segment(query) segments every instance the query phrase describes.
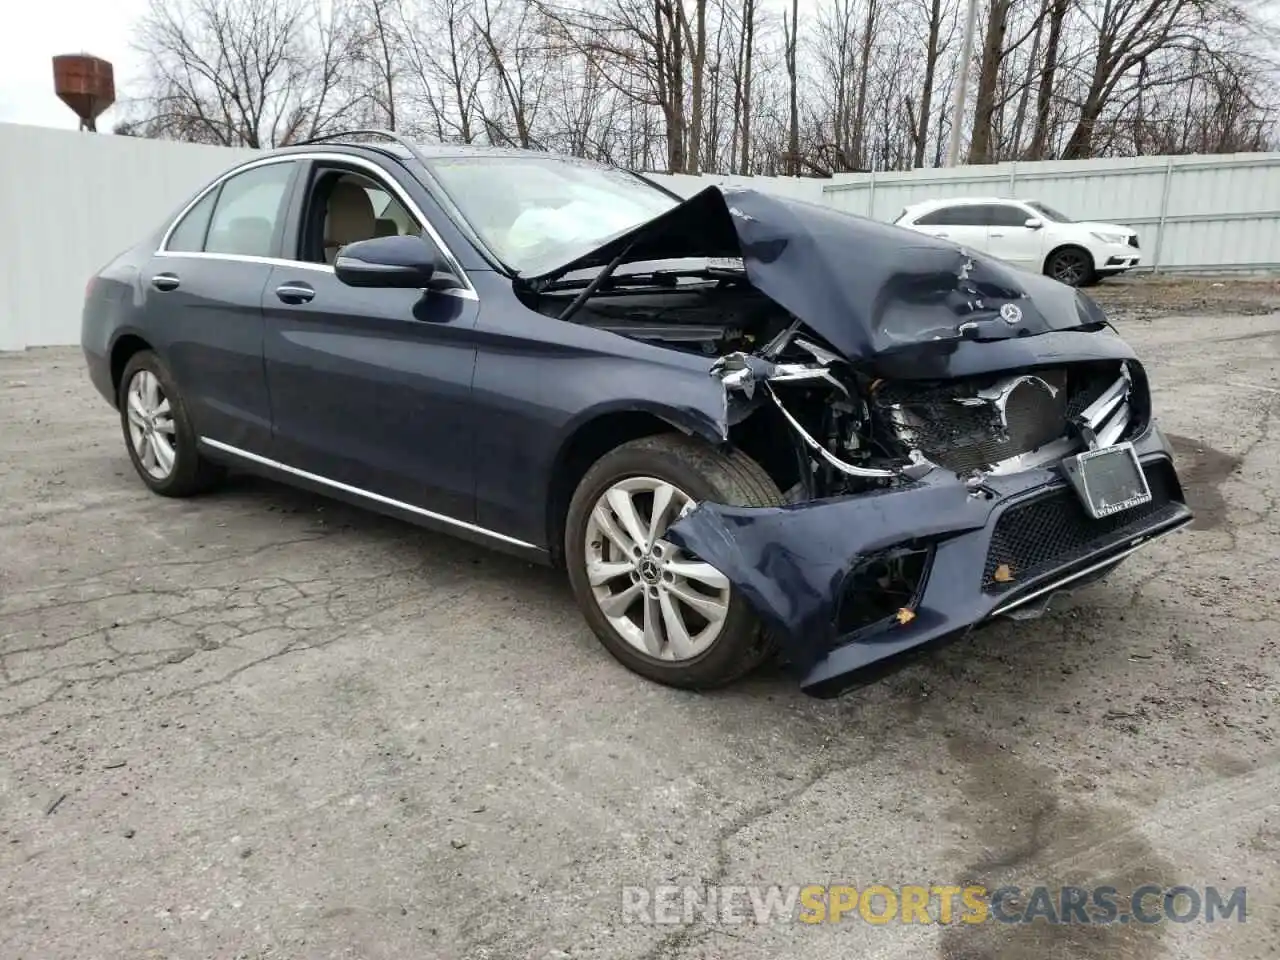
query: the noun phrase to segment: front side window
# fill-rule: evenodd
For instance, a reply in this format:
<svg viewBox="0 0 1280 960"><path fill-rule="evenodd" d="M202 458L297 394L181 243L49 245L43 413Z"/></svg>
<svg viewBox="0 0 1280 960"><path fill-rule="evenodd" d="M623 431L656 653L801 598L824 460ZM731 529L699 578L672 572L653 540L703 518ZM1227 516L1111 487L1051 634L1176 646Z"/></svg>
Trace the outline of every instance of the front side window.
<svg viewBox="0 0 1280 960"><path fill-rule="evenodd" d="M1009 205L992 205L988 208L990 212L988 222L991 226L1014 226L1023 227L1030 216L1025 210Z"/></svg>
<svg viewBox="0 0 1280 960"><path fill-rule="evenodd" d="M1029 201L1028 205L1046 219L1056 222L1063 223L1069 223L1073 222L1071 218L1053 208L1037 201Z"/></svg>
<svg viewBox="0 0 1280 960"><path fill-rule="evenodd" d="M231 177L224 183L211 219L204 252L263 257L272 256L272 241L283 212L284 203L295 165L291 162L278 162L250 169Z"/></svg>
<svg viewBox="0 0 1280 960"><path fill-rule="evenodd" d="M590 162L548 157L499 156L495 157L443 157L430 161L430 170L470 225L503 262L519 273L536 274L573 260L614 237L671 209L680 201L628 172Z"/></svg>
<svg viewBox="0 0 1280 960"><path fill-rule="evenodd" d="M326 170L316 178L311 197L309 222L315 224L316 237L304 239L303 259L332 264L339 250L348 244L378 237L420 235L422 227L389 189L374 179L350 171Z"/></svg>

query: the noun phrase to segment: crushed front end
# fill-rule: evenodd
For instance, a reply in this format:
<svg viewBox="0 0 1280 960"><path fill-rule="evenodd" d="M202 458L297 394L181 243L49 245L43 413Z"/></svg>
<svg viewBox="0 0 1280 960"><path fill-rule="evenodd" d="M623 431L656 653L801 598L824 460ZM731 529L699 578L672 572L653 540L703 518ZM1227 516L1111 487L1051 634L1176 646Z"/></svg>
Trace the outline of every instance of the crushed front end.
<svg viewBox="0 0 1280 960"><path fill-rule="evenodd" d="M1169 450L1154 422L1145 370L1093 300L1073 288L939 239L822 207L751 191L711 187L546 274L522 279L522 288L541 311L709 357L707 372L718 384L700 411L722 441L754 459L785 494L783 507L757 508L704 502L672 524L665 537L720 569L777 637L783 656L802 672L806 692L838 694L869 664L1003 616L1035 616L1055 592L1102 576L1135 550L1191 521Z"/></svg>
<svg viewBox="0 0 1280 960"><path fill-rule="evenodd" d="M1153 420L1145 372L1120 339L1107 331L1074 331L1022 339L952 344L942 367L918 362L885 365L890 375L871 376L798 336L757 356L725 357L715 369L742 424L761 406L775 410L789 431L798 464L786 507L748 508L705 503L672 526L667 538L713 564L731 580L778 638L784 658L801 671L806 693L831 696L855 684L863 667L1000 617L1036 617L1056 592L1101 578L1131 553L1192 520L1168 448Z"/></svg>

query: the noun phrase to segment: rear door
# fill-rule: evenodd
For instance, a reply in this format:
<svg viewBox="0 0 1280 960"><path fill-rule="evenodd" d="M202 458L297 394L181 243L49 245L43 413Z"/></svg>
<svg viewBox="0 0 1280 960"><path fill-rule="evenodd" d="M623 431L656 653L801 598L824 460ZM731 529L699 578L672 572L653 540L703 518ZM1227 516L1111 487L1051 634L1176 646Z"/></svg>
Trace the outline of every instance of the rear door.
<svg viewBox="0 0 1280 960"><path fill-rule="evenodd" d="M271 416L263 365L264 324L260 300L271 271L268 259L278 251L287 203L298 163L283 158L240 169L211 188L186 210L161 243L145 274L145 329L170 367L183 396L196 433L202 439L264 455L271 443Z"/></svg>
<svg viewBox="0 0 1280 960"><path fill-rule="evenodd" d="M917 229L936 237L949 240L971 250L985 252L987 241L987 229L978 204L951 204L936 209L916 219Z"/></svg>
<svg viewBox="0 0 1280 960"><path fill-rule="evenodd" d="M1028 228L1025 223L1033 216L1020 206L1012 204L984 204L984 215L988 225L988 253L1021 268L1039 272L1044 258L1045 232L1043 228Z"/></svg>
<svg viewBox="0 0 1280 960"><path fill-rule="evenodd" d="M348 492L435 514L436 518L470 523L475 513L473 448L469 404L476 349L474 331L479 303L472 288L443 292L394 289L355 289L340 283L329 264L341 245L377 235L421 233L426 223L422 209L400 182L368 160L311 160L291 213L285 263L272 267L260 297L266 320L264 356L273 414L272 459L327 485L348 488Z"/></svg>

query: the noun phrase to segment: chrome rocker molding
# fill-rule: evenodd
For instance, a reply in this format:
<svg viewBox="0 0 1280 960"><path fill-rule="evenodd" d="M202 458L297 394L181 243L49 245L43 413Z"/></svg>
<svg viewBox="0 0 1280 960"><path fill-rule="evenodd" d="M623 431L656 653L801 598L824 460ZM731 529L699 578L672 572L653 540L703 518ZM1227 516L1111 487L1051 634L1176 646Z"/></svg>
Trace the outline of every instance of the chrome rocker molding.
<svg viewBox="0 0 1280 960"><path fill-rule="evenodd" d="M308 472L206 437L199 437L199 443L229 455L324 486L428 519L455 527L517 547L532 550L540 549L533 544L463 521Z"/></svg>
<svg viewBox="0 0 1280 960"><path fill-rule="evenodd" d="M1153 533L1140 535L1125 549L1118 553L1112 554L1090 565L1067 576L1047 584L996 608L987 616L988 620L1004 615L1048 593L1057 591L1078 580L1106 567L1111 566L1130 555L1162 538L1180 530L1191 521L1192 517L1186 517L1180 522Z"/></svg>

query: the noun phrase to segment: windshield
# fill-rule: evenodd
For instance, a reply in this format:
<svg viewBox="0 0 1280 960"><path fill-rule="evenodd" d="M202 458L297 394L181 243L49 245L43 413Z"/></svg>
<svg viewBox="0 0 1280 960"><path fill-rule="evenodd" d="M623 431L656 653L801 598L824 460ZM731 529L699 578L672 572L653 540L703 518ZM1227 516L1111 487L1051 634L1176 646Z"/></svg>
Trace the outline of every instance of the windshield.
<svg viewBox="0 0 1280 960"><path fill-rule="evenodd" d="M1037 201L1029 201L1028 205L1037 211L1049 220L1061 223L1069 223L1073 222L1071 218L1052 208L1044 204Z"/></svg>
<svg viewBox="0 0 1280 960"><path fill-rule="evenodd" d="M430 160L429 169L472 227L505 264L522 274L544 272L594 249L607 239L655 217L677 205L680 201L626 171L583 161L551 157L498 156L494 157L448 157Z"/></svg>

